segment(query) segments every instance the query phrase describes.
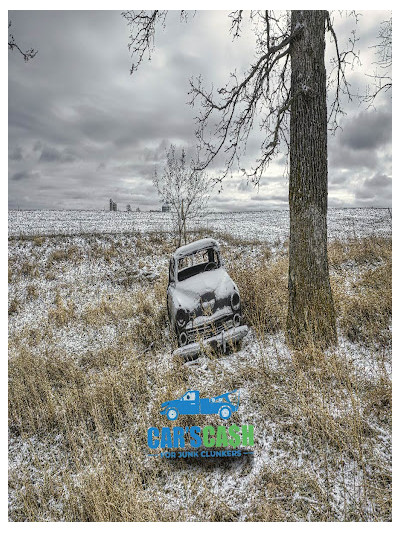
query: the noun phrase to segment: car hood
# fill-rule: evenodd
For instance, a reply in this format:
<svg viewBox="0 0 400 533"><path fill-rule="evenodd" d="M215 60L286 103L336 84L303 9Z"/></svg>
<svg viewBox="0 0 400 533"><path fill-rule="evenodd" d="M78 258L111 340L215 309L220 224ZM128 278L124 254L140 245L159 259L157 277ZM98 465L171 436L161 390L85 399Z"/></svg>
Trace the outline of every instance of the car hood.
<svg viewBox="0 0 400 533"><path fill-rule="evenodd" d="M209 299L214 297L218 301L228 297L235 290L237 290L236 286L224 268L220 267L218 269L198 274L176 284L174 294L174 298L176 307L182 307L189 310L195 309L204 298Z"/></svg>

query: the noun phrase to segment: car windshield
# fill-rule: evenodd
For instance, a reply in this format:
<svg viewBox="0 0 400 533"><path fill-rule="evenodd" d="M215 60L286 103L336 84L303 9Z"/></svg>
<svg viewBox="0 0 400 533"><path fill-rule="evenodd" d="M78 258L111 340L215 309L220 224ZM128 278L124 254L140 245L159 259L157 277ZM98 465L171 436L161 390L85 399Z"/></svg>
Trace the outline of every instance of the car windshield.
<svg viewBox="0 0 400 533"><path fill-rule="evenodd" d="M220 266L219 253L213 248L208 248L180 258L178 262L178 281L182 281L198 274L219 268Z"/></svg>

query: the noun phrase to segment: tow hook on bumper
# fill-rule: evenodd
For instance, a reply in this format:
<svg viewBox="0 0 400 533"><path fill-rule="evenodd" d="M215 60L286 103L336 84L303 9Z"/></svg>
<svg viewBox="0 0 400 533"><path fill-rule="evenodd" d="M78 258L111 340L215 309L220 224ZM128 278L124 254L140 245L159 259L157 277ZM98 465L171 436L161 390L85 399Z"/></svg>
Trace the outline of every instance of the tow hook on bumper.
<svg viewBox="0 0 400 533"><path fill-rule="evenodd" d="M173 353L173 355L177 355L187 359L200 353L205 346L218 347L222 346L225 353L226 347L230 343L239 341L247 335L248 331L248 325L241 325L243 326L234 327L215 336L205 339L200 342L191 343L191 344L177 348Z"/></svg>

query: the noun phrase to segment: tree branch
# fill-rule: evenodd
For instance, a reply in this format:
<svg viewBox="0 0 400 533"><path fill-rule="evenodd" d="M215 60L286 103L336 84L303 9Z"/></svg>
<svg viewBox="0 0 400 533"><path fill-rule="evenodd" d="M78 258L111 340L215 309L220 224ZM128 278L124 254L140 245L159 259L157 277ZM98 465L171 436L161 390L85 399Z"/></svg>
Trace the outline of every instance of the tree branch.
<svg viewBox="0 0 400 533"><path fill-rule="evenodd" d="M256 114L259 110L262 115L260 127L267 129L267 141L262 144L262 157L257 160L256 166L249 171L240 169L247 177L257 184L263 171L278 149L284 120L290 108L290 92L288 88L288 61L291 42L303 31L300 26L282 34L277 31L276 18L268 12L263 12L260 16L266 25L263 34L265 40L262 47L261 36L258 41L261 55L239 83L236 73L231 74L231 86L226 85L217 91L218 97L214 97L213 90L207 91L203 86L201 78L190 81L192 97L190 103L194 106L198 98L203 111L198 115L196 136L205 152L205 159L197 168L204 169L221 153L226 154L225 171L217 180L221 182L231 170L235 160L238 164L242 154L239 150L245 151L250 133L253 128ZM205 131L214 116L219 117L215 125L214 135L219 141L215 144L205 139ZM235 15L233 26L237 35L241 15ZM281 60L285 60L283 66L279 67Z"/></svg>
<svg viewBox="0 0 400 533"><path fill-rule="evenodd" d="M351 102L353 96L350 91L350 85L347 80L346 75L346 70L349 66L353 68L355 63L359 61L359 52L355 52L355 46L358 40L354 29L351 34L348 40L349 45L347 50L340 52L337 36L333 26L330 14L327 12L326 24L327 22L327 31L330 33L334 43L336 56L331 61L332 67L331 71L328 75L327 89L331 88L334 84L334 96L328 115L329 130L333 133L339 128L338 117L344 113L341 103L341 95L343 95ZM358 13L352 12L357 24L358 18Z"/></svg>
<svg viewBox="0 0 400 533"><path fill-rule="evenodd" d="M34 58L38 52L38 51L32 48L25 51L22 50L16 42L15 39L14 35L9 31L8 40L8 47L10 51L17 50L23 57L25 62L29 61L29 60ZM9 20L8 26L9 30L11 26L12 25L11 20Z"/></svg>

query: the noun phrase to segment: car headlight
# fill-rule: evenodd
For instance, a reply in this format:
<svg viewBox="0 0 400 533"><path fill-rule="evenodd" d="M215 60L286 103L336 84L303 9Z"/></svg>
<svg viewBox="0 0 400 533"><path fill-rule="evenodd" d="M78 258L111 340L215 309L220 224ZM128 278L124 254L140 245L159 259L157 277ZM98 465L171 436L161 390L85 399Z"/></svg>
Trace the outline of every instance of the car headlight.
<svg viewBox="0 0 400 533"><path fill-rule="evenodd" d="M237 313L236 313L233 318L233 323L235 327L239 327L241 323L241 318L239 314Z"/></svg>
<svg viewBox="0 0 400 533"><path fill-rule="evenodd" d="M240 306L240 298L238 293L236 292L234 292L231 296L231 306L233 310L238 310Z"/></svg>
<svg viewBox="0 0 400 533"><path fill-rule="evenodd" d="M177 325L181 328L185 326L188 321L188 315L186 311L184 309L180 308L177 312L176 319Z"/></svg>

